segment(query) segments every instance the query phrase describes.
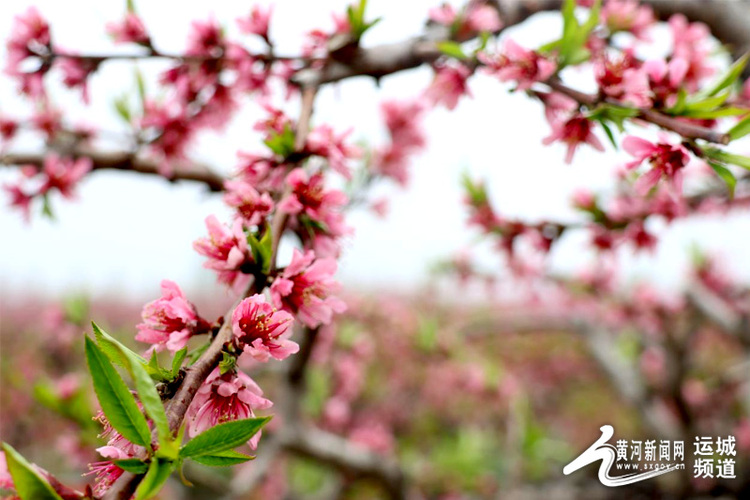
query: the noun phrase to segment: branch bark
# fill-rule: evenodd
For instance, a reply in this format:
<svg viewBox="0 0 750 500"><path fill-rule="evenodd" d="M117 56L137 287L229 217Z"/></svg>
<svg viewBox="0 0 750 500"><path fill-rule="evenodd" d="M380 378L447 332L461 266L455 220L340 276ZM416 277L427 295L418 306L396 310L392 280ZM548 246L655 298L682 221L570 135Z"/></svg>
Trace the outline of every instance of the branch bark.
<svg viewBox="0 0 750 500"><path fill-rule="evenodd" d="M164 177L160 172L157 164L140 158L132 153L104 152L83 149L73 150L73 156L91 158L93 165L93 170L117 170L134 172L142 174L159 176L171 182L189 181L203 183L210 192L223 192L224 177L216 173L209 166L195 164L182 168L178 168L170 178ZM39 169L43 167L45 155L40 153L8 153L0 156L0 164L9 165L31 165Z"/></svg>
<svg viewBox="0 0 750 500"><path fill-rule="evenodd" d="M639 118L645 121L656 125L662 128L676 132L684 138L689 139L701 139L710 142L725 145L729 144L730 138L727 133L718 132L709 128L703 127L682 121L678 119L651 109L639 109ZM552 89L573 99L581 104L589 106L595 106L602 102L617 105L622 105L615 100L609 99L601 100L598 96L578 91L567 86L558 80L552 79L545 83Z"/></svg>

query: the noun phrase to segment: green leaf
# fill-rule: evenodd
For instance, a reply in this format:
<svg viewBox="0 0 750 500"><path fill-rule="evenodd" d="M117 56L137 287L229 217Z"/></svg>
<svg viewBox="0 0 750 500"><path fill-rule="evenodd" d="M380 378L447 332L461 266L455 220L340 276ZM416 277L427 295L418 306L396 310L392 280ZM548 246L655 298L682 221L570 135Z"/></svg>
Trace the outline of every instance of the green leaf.
<svg viewBox="0 0 750 500"><path fill-rule="evenodd" d="M170 475L174 467L172 462L160 459L154 459L150 464L147 472L138 487L135 493L135 500L147 500L157 494Z"/></svg>
<svg viewBox="0 0 750 500"><path fill-rule="evenodd" d="M132 375L127 357L124 353L127 352L129 357L136 359L146 369L150 376L156 380L161 381L170 380L170 372L159 367L157 362L156 367L144 358L131 350L101 329L98 325L92 322L92 327L98 344L101 350L110 360L114 364L126 369Z"/></svg>
<svg viewBox="0 0 750 500"><path fill-rule="evenodd" d="M52 487L31 464L16 451L13 447L6 443L2 443L2 447L4 451L8 469L11 475L18 496L23 500L62 500Z"/></svg>
<svg viewBox="0 0 750 500"><path fill-rule="evenodd" d="M261 269L262 273L267 273L270 271L272 252L273 254L272 247L273 242L271 232L269 228L266 228L260 240L252 232L248 233L247 241L251 248L254 259Z"/></svg>
<svg viewBox="0 0 750 500"><path fill-rule="evenodd" d="M750 115L748 115L731 128L728 132L731 140L736 140L750 134Z"/></svg>
<svg viewBox="0 0 750 500"><path fill-rule="evenodd" d="M223 375L230 371L234 370L236 366L237 360L236 356L230 354L226 352L222 352L223 357L219 364L220 374Z"/></svg>
<svg viewBox="0 0 750 500"><path fill-rule="evenodd" d="M115 465L124 470L136 474L143 474L147 472L149 468L149 464L139 459L134 458L130 459L117 460L113 461L114 465Z"/></svg>
<svg viewBox="0 0 750 500"><path fill-rule="evenodd" d="M488 196L484 184L481 182L474 182L466 171L462 176L462 184L470 199L472 204L477 205L481 205L487 202Z"/></svg>
<svg viewBox="0 0 750 500"><path fill-rule="evenodd" d="M119 117L120 116L126 124L130 124L132 119L132 115L128 103L127 94L115 99L113 103L116 111Z"/></svg>
<svg viewBox="0 0 750 500"><path fill-rule="evenodd" d="M701 95L711 96L715 95L734 84L741 75L750 57L750 53L746 53L733 64L722 76L717 83L709 87L704 91L700 92Z"/></svg>
<svg viewBox="0 0 750 500"><path fill-rule="evenodd" d="M172 361L172 378L174 379L178 374L184 360L187 355L187 347L184 347L175 353L174 357Z"/></svg>
<svg viewBox="0 0 750 500"><path fill-rule="evenodd" d="M137 67L135 70L135 75L137 91L140 101L142 108L145 108L145 104L147 99L146 92L145 82L142 74Z"/></svg>
<svg viewBox="0 0 750 500"><path fill-rule="evenodd" d="M704 149L704 154L710 158L712 158L721 162L736 165L750 170L750 157L747 157L712 148Z"/></svg>
<svg viewBox="0 0 750 500"><path fill-rule="evenodd" d="M721 94L704 98L703 96L693 97L688 98L685 105L685 110L693 110L697 111L704 110L713 110L724 104L730 95L730 92L725 92Z"/></svg>
<svg viewBox="0 0 750 500"><path fill-rule="evenodd" d="M127 348L118 341L108 334L95 323L92 321L92 328L98 345L101 351L109 358L111 362L123 368L127 368L129 364L120 347ZM147 365L148 363L145 358L134 353L142 364Z"/></svg>
<svg viewBox="0 0 750 500"><path fill-rule="evenodd" d="M708 163L716 173L727 185L728 190L731 198L735 197L734 196L735 187L737 182L736 178L734 175L729 169L722 165L714 162L708 162Z"/></svg>
<svg viewBox="0 0 750 500"><path fill-rule="evenodd" d="M153 422L156 429L159 442L162 446L171 440L171 434L163 404L152 379L148 372L136 357L137 356L122 345L122 353L128 361L129 365L129 371L134 381L139 398L147 414Z"/></svg>
<svg viewBox="0 0 750 500"><path fill-rule="evenodd" d="M245 443L261 429L270 419L270 416L263 418L255 418L245 419L223 423L215 426L200 434L188 442L180 451L180 458L191 458L199 456L211 455L228 450L233 449Z"/></svg>
<svg viewBox="0 0 750 500"><path fill-rule="evenodd" d="M456 42L447 40L438 43L437 46L440 51L444 54L448 56L462 60L467 57L464 53L462 48L460 44Z"/></svg>
<svg viewBox="0 0 750 500"><path fill-rule="evenodd" d="M365 13L367 4L367 0L360 0L357 5L349 5L347 8L347 18L351 28L351 32L355 39L359 40L364 33L382 19L378 18L370 22L365 22Z"/></svg>
<svg viewBox="0 0 750 500"><path fill-rule="evenodd" d="M85 340L85 348L87 361L93 380L94 389L103 411L112 426L124 437L133 443L150 448L150 431L146 419L139 409L134 397L108 359L95 343L86 335Z"/></svg>
<svg viewBox="0 0 750 500"><path fill-rule="evenodd" d="M591 54L585 47L585 45L591 32L597 25L599 21L599 15L601 7L601 0L596 0L589 13L589 17L583 25L580 25L575 15L576 4L576 0L566 0L562 7L563 23L563 33L559 43L555 48L553 44L546 44L545 49L557 48L559 52L559 65L561 68L565 66L579 64L589 59Z"/></svg>
<svg viewBox="0 0 750 500"><path fill-rule="evenodd" d="M212 466L230 466L246 462L255 458L254 456L248 455L232 450L227 450L222 452L218 452L214 454L192 457L193 460L203 465Z"/></svg>
<svg viewBox="0 0 750 500"><path fill-rule="evenodd" d="M291 155L295 150L295 146L296 136L290 125L287 123L281 133L275 132L271 133L269 137L264 142L271 151L280 156L285 158Z"/></svg>
<svg viewBox="0 0 750 500"><path fill-rule="evenodd" d="M48 193L45 193L42 198L43 202L42 210L42 214L50 220L54 220L55 218Z"/></svg>
<svg viewBox="0 0 750 500"><path fill-rule="evenodd" d="M687 105L687 97L688 99L687 93L682 87L678 91L678 96L677 101L673 107L666 111L674 115L679 115L684 112Z"/></svg>
<svg viewBox="0 0 750 500"><path fill-rule="evenodd" d="M687 110L681 115L689 118L704 119L713 119L746 114L748 110L743 108L731 107L728 107L711 110Z"/></svg>
<svg viewBox="0 0 750 500"><path fill-rule="evenodd" d="M606 135L613 146L615 150L619 150L618 145L615 139L613 132L605 120L601 119L596 120L600 123Z"/></svg>

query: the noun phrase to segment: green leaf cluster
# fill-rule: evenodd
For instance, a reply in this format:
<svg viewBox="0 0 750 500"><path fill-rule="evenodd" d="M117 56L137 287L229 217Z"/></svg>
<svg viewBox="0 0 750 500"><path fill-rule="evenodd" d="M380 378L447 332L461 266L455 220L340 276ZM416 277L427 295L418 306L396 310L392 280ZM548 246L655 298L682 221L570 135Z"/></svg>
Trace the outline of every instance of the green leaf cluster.
<svg viewBox="0 0 750 500"><path fill-rule="evenodd" d="M358 41L364 33L378 23L382 18L377 18L372 21L368 22L365 19L365 12L367 4L367 0L360 0L358 4L354 5L349 5L347 8L347 16L351 29L352 36Z"/></svg>

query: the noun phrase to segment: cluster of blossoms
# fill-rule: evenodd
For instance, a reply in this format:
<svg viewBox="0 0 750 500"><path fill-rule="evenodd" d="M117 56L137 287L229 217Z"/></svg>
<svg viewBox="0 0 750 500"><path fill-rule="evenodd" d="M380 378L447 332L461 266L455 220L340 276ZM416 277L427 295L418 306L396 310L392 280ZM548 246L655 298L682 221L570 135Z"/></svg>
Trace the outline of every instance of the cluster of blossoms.
<svg viewBox="0 0 750 500"><path fill-rule="evenodd" d="M376 150L372 169L379 175L393 179L403 186L408 182L408 168L410 157L424 148L426 141L422 127L421 120L426 106L421 100L407 102L387 101L381 104L381 109L390 139L389 143Z"/></svg>
<svg viewBox="0 0 750 500"><path fill-rule="evenodd" d="M45 198L51 193L56 192L66 198L71 199L74 195L74 189L77 184L92 168L92 161L88 158L84 157L76 159L59 157L55 154L50 154L45 159L41 171L32 165L28 165L21 169L23 177L16 183L9 183L3 186L10 197L10 205L21 210L27 220L30 218L31 204L35 198Z"/></svg>
<svg viewBox="0 0 750 500"><path fill-rule="evenodd" d="M145 305L142 314L143 322L137 326L136 340L151 344L151 349L157 351L167 349L172 352L176 352L185 347L192 336L210 331L211 324L199 316L194 305L187 300L177 284L168 280L164 280L161 285L162 291L162 297Z"/></svg>
<svg viewBox="0 0 750 500"><path fill-rule="evenodd" d="M96 479L94 490L95 494L100 496L107 492L125 471L113 462L120 460L145 457L147 452L144 447L136 445L130 442L116 431L108 421L104 414L100 412L95 419L102 424L103 430L99 437L107 439L107 445L97 448L97 452L106 459L101 461L90 464L90 473L95 475Z"/></svg>

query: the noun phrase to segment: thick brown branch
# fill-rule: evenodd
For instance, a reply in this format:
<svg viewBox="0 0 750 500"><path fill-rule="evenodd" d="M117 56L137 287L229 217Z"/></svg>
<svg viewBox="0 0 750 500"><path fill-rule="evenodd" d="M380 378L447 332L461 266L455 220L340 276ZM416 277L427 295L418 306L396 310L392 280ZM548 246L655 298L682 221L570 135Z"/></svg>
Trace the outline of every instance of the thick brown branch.
<svg viewBox="0 0 750 500"><path fill-rule="evenodd" d="M130 153L105 153L94 151L81 150L74 152L74 156L89 157L92 161L94 170L119 170L159 176L171 182L184 181L198 182L204 184L211 192L219 192L223 190L224 178L210 169L209 167L196 164L181 168L177 168L171 177L164 177L160 172L157 164L141 159ZM0 164L12 166L32 165L38 168L42 168L44 161L45 155L34 153L8 153L0 157Z"/></svg>

